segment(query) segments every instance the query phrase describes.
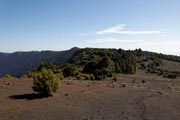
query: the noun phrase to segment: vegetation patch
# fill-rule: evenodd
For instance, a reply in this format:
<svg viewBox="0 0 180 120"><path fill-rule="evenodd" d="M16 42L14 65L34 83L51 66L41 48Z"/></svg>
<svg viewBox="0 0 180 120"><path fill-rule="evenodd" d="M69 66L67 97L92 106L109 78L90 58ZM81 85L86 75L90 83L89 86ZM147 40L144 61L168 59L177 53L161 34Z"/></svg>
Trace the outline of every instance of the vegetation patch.
<svg viewBox="0 0 180 120"><path fill-rule="evenodd" d="M35 73L34 74L33 78L34 82L33 83L33 87L32 87L34 91L44 95L47 96L52 96L54 92L55 92L59 89L60 85L60 80L52 71L52 70L44 68L41 69L41 70Z"/></svg>

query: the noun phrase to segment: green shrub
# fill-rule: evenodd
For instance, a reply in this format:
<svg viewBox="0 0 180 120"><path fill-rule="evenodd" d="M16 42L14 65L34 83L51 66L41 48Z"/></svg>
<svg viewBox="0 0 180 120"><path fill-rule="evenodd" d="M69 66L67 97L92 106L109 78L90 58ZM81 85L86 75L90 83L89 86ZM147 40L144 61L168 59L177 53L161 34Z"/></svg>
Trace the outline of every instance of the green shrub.
<svg viewBox="0 0 180 120"><path fill-rule="evenodd" d="M92 74L90 74L90 80L95 80L95 76Z"/></svg>
<svg viewBox="0 0 180 120"><path fill-rule="evenodd" d="M28 78L32 78L34 73L35 72L28 71L26 74L26 75Z"/></svg>
<svg viewBox="0 0 180 120"><path fill-rule="evenodd" d="M60 81L58 77L57 76L53 74L52 70L47 69L43 68L41 70L35 73L34 72L33 78L34 82L33 83L33 87L32 87L34 91L42 94L48 96L52 96L53 94L53 93L57 91L58 88L59 90L60 85Z"/></svg>
<svg viewBox="0 0 180 120"><path fill-rule="evenodd" d="M54 74L55 73L56 74L60 72L57 66L51 63L40 63L40 64L37 70L40 71L41 71L42 68L44 68L52 70Z"/></svg>
<svg viewBox="0 0 180 120"><path fill-rule="evenodd" d="M118 75L116 74L113 75L113 80L116 81L118 80Z"/></svg>
<svg viewBox="0 0 180 120"><path fill-rule="evenodd" d="M68 79L69 80L73 80L73 77L69 76Z"/></svg>
<svg viewBox="0 0 180 120"><path fill-rule="evenodd" d="M23 75L19 78L27 79L28 78L27 75Z"/></svg>
<svg viewBox="0 0 180 120"><path fill-rule="evenodd" d="M155 56L154 55L151 59L153 63L154 66L156 67L160 66L162 62L161 59Z"/></svg>
<svg viewBox="0 0 180 120"><path fill-rule="evenodd" d="M92 74L85 74L83 75L85 79L86 80L95 80L95 76Z"/></svg>
<svg viewBox="0 0 180 120"><path fill-rule="evenodd" d="M177 76L174 74L168 74L168 76L167 77L171 79L176 79Z"/></svg>
<svg viewBox="0 0 180 120"><path fill-rule="evenodd" d="M104 70L100 69L102 70L96 69L94 72L95 79L98 80L103 80L108 77L106 76L108 75L104 74Z"/></svg>
<svg viewBox="0 0 180 120"><path fill-rule="evenodd" d="M79 80L82 79L81 75L79 74L75 77Z"/></svg>
<svg viewBox="0 0 180 120"><path fill-rule="evenodd" d="M89 74L85 74L85 76L84 74L85 80L90 80L90 75Z"/></svg>
<svg viewBox="0 0 180 120"><path fill-rule="evenodd" d="M10 75L10 74L6 74L3 78L8 79L13 79L16 78Z"/></svg>
<svg viewBox="0 0 180 120"><path fill-rule="evenodd" d="M65 65L61 66L64 77L75 77L79 72L78 67L73 64L63 64Z"/></svg>

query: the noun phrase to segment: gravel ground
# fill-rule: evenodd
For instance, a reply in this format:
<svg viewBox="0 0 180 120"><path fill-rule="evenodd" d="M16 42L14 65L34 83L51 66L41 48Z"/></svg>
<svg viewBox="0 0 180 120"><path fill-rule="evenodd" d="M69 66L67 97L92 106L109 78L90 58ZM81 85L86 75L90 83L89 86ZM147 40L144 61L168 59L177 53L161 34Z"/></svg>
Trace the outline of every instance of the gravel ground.
<svg viewBox="0 0 180 120"><path fill-rule="evenodd" d="M31 88L32 84L32 79L21 79L14 80L0 79L0 120L180 120L180 84L178 81L164 80L146 80L144 84L141 80L135 79L131 77L125 77L127 78L122 78L115 82L111 80L107 80L102 82L98 81L84 81L78 80L66 81L62 81L61 87L56 94L52 97L44 98L33 93Z"/></svg>

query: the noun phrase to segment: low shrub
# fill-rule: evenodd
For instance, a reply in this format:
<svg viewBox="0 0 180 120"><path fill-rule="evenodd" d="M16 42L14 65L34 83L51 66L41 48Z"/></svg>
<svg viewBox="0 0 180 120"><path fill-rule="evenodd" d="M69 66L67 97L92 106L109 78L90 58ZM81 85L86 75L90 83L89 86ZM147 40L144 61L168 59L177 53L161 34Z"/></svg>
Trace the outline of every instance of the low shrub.
<svg viewBox="0 0 180 120"><path fill-rule="evenodd" d="M114 74L113 76L113 80L116 81L118 80L118 78L117 74Z"/></svg>
<svg viewBox="0 0 180 120"><path fill-rule="evenodd" d="M2 78L9 79L14 79L16 78L10 75L11 74L7 74Z"/></svg>
<svg viewBox="0 0 180 120"><path fill-rule="evenodd" d="M168 76L167 77L171 79L176 79L177 76L174 74L168 74Z"/></svg>
<svg viewBox="0 0 180 120"><path fill-rule="evenodd" d="M92 74L90 74L90 80L95 80L95 76Z"/></svg>
<svg viewBox="0 0 180 120"><path fill-rule="evenodd" d="M33 87L32 87L34 91L42 94L46 96L52 96L54 92L55 92L59 89L60 85L60 79L54 74L53 74L52 70L47 69L43 68L41 70L35 73L34 72L33 78L34 82L33 80Z"/></svg>
<svg viewBox="0 0 180 120"><path fill-rule="evenodd" d="M27 79L28 78L27 75L23 75L19 78Z"/></svg>

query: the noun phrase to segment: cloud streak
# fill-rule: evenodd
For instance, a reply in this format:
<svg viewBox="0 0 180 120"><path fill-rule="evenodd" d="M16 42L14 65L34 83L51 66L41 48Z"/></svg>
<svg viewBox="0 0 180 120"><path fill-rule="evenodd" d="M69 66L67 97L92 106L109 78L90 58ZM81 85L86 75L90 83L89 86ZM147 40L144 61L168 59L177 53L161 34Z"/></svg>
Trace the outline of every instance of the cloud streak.
<svg viewBox="0 0 180 120"><path fill-rule="evenodd" d="M129 39L122 39L108 38L104 38L100 39L97 39L89 41L85 41L88 43L137 43L144 42L144 40L135 40L131 39L133 40Z"/></svg>
<svg viewBox="0 0 180 120"><path fill-rule="evenodd" d="M96 34L99 35L113 34L117 34L130 35L152 35L159 34L162 32L159 30L154 30L146 31L148 30L142 31L136 31L124 30L124 29L126 25L127 24L120 24L122 25L118 25L107 29L101 31L97 31Z"/></svg>

